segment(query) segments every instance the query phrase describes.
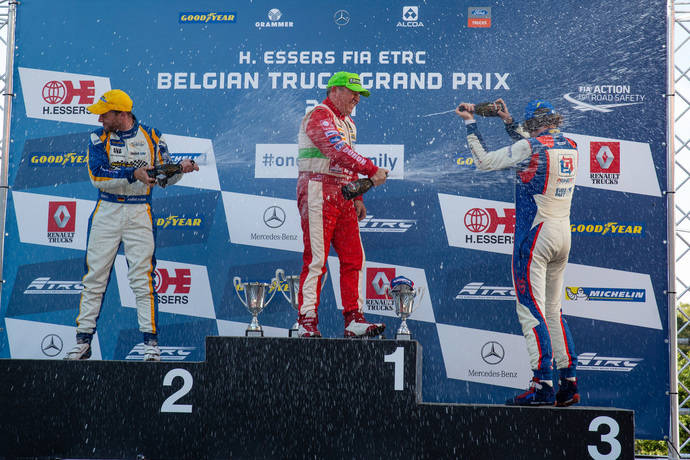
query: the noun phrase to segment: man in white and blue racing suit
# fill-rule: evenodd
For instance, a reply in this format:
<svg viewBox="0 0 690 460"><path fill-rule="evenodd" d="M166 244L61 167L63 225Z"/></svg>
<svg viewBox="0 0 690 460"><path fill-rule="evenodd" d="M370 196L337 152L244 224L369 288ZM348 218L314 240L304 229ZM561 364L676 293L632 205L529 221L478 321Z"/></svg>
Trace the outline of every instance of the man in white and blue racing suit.
<svg viewBox="0 0 690 460"><path fill-rule="evenodd" d="M564 272L567 264L571 244L570 211L578 161L578 151L574 141L563 136L558 129L563 119L548 101L536 100L529 103L525 110L525 123L523 128L513 121L503 101L499 99L495 102L501 109L498 113L505 123L508 134L518 142L495 151L487 151L474 118L474 104L461 104L455 112L465 120L468 143L478 169L493 170L516 168L516 220L512 267L513 280L517 299L517 313L525 337L534 376L527 391L507 401L511 405L548 405L567 406L579 402L575 372L577 361L572 336L561 311ZM553 387L553 361L555 357L559 375L559 391L555 395Z"/></svg>
<svg viewBox="0 0 690 460"><path fill-rule="evenodd" d="M155 262L154 251L155 247L153 219L151 208L151 191L158 181L147 173L157 165L171 162L166 143L158 130L140 124L132 113L133 100L122 90L112 90L105 93L96 104L88 107L89 111L98 115L103 128L91 133L88 151L88 169L91 182L99 191L98 201L89 220L85 265L86 273L82 281L83 287L77 320L77 345L67 354L66 359L88 359L91 355L91 342L116 254L122 241L128 266L128 279L136 298L137 315L145 346L144 360L159 361L160 357L157 335L157 300L154 277ZM199 170L192 160L185 159L181 163L183 173ZM181 179L182 172L169 178L166 184L173 184Z"/></svg>

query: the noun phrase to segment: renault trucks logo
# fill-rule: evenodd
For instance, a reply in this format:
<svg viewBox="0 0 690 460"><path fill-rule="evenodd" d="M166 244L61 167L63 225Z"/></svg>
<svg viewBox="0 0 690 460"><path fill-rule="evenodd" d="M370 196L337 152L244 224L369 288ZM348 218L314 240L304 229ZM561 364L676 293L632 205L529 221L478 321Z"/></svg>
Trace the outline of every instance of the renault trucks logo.
<svg viewBox="0 0 690 460"><path fill-rule="evenodd" d="M577 358L577 370L607 371L612 372L631 372L637 365L644 360L640 358L618 357L607 357L598 355L598 353L590 352L579 354Z"/></svg>
<svg viewBox="0 0 690 460"><path fill-rule="evenodd" d="M386 288L390 285L390 281L396 277L396 268L391 268L378 267L376 268L367 268L366 273L366 305L368 309L373 312L380 311L393 311L393 300L386 297Z"/></svg>
<svg viewBox="0 0 690 460"><path fill-rule="evenodd" d="M592 141L590 144L590 177L593 184L618 184L620 175L620 142L598 142Z"/></svg>
<svg viewBox="0 0 690 460"><path fill-rule="evenodd" d="M572 301L605 301L628 302L646 302L646 289L622 288L608 288L594 287L566 286L565 291L566 299Z"/></svg>
<svg viewBox="0 0 690 460"><path fill-rule="evenodd" d="M489 286L482 282L470 282L463 287L456 296L455 299L460 300L504 300L515 301L515 292L512 286Z"/></svg>
<svg viewBox="0 0 690 460"><path fill-rule="evenodd" d="M402 21L397 22L397 27L424 27L424 25L419 19L419 6L403 6L402 11Z"/></svg>
<svg viewBox="0 0 690 460"><path fill-rule="evenodd" d="M73 104L74 99L77 99L76 103L82 105L89 105L93 104L95 95L95 80L78 80L75 87L75 82L68 80L59 81L54 80L48 82L43 86L42 93L43 100L50 105L57 105L55 104L68 105ZM72 109L64 108L61 110L55 110L51 113L74 113ZM50 113L50 107L44 107L44 113ZM77 107L83 111L75 113L86 113L85 107Z"/></svg>
<svg viewBox="0 0 690 460"><path fill-rule="evenodd" d="M156 268L154 275L156 290L158 296L159 302L163 304L187 304L189 301L189 295L192 281L191 270L187 268L177 268L173 269L161 268Z"/></svg>
<svg viewBox="0 0 690 460"><path fill-rule="evenodd" d="M630 85L580 85L577 93L568 93L563 96L568 102L572 103L575 109L583 112L590 111L605 113L610 112L615 108L624 106L640 104L644 102L645 95L632 93Z"/></svg>
<svg viewBox="0 0 690 460"><path fill-rule="evenodd" d="M465 236L466 243L485 244L492 244L501 243L512 244L515 230L515 209L507 208L502 209L492 208L472 208L465 213L464 220L464 226L472 233Z"/></svg>
<svg viewBox="0 0 690 460"><path fill-rule="evenodd" d="M74 238L75 231L76 211L76 201L68 202L49 202L48 209L47 238L49 243L72 243Z"/></svg>

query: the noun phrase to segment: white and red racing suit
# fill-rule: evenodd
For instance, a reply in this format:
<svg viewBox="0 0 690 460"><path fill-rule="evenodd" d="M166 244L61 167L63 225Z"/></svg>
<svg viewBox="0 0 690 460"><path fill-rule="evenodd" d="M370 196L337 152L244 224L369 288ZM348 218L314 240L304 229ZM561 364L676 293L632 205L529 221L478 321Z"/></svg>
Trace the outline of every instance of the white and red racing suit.
<svg viewBox="0 0 690 460"><path fill-rule="evenodd" d="M128 278L136 299L139 328L144 334L156 334L157 299L153 274L155 267L154 251L155 247L153 219L151 208L151 188L133 177L134 170L139 167L171 162L166 144L159 131L136 122L129 131L106 132L102 129L92 132L88 152L88 170L92 184L99 190L98 201L89 220L85 266L86 273L82 282L84 287L81 296L77 321L77 336L91 336L94 332L114 260L120 243L124 243L124 251L129 269ZM167 181L170 185L180 180L183 174L177 174Z"/></svg>
<svg viewBox="0 0 690 460"><path fill-rule="evenodd" d="M356 128L352 118L341 114L328 98L306 114L301 123L298 138L298 168L297 197L304 242L303 264L298 298L300 316L310 311L317 312L320 299L321 280L327 269L326 264L331 243L337 252L340 263L340 287L344 314L361 309L364 300L360 283L365 257L360 237L358 221L353 201L343 199L341 187L358 177L358 173L372 177L378 169L372 161L353 150L356 139Z"/></svg>
<svg viewBox="0 0 690 460"><path fill-rule="evenodd" d="M570 212L578 161L578 151L574 141L563 136L558 129L549 129L538 136L525 138L526 133L520 132L515 122L506 125L507 133L518 142L495 151L486 151L475 121L466 124L468 142L478 170L516 169L516 221L512 268L513 281L517 298L517 313L526 341L534 376L541 380L552 380L554 356L561 378L575 377L577 361L572 336L561 311L564 272L567 264L571 243Z"/></svg>

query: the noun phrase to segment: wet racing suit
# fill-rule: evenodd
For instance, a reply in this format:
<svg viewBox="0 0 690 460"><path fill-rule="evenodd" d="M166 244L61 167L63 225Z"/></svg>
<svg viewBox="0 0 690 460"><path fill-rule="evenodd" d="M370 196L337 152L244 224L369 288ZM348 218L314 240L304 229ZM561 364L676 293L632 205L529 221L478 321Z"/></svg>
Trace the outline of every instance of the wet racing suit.
<svg viewBox="0 0 690 460"><path fill-rule="evenodd" d="M158 130L147 127L135 121L133 128L127 131L106 132L102 129L92 132L88 152L88 170L92 184L99 190L98 201L89 220L85 266L86 273L82 282L84 288L81 295L77 325L77 335L93 335L112 267L120 242L124 242L124 250L128 266L128 279L136 299L139 328L145 334L156 334L157 299L153 274L155 268L154 247L155 249L153 218L151 208L151 188L133 177L134 170L139 167L171 162L166 143ZM183 174L178 174L167 180L170 185L180 180Z"/></svg>
<svg viewBox="0 0 690 460"><path fill-rule="evenodd" d="M364 299L360 281L365 259L359 231L359 225L353 201L344 199L341 192L342 186L358 177L357 172L371 177L379 169L368 159L353 150L356 139L356 127L351 118L341 114L328 98L306 114L301 124L298 137L298 168L297 197L304 242L303 267L301 272L298 298L301 316L310 311L317 311L320 299L321 280L327 269L326 264L331 243L338 254L340 265L340 286L344 314L361 309Z"/></svg>
<svg viewBox="0 0 690 460"><path fill-rule="evenodd" d="M561 301L563 290L563 279L571 244L570 211L578 161L578 152L575 142L563 136L558 129L547 130L537 137L530 137L514 122L505 125L507 132L517 143L495 151L487 152L475 121L466 124L468 143L478 169L485 170L516 168L516 220L512 267L513 281L517 298L517 313L526 341L534 376L542 380L552 380L554 355L561 378L574 377L577 360L570 331L561 313Z"/></svg>

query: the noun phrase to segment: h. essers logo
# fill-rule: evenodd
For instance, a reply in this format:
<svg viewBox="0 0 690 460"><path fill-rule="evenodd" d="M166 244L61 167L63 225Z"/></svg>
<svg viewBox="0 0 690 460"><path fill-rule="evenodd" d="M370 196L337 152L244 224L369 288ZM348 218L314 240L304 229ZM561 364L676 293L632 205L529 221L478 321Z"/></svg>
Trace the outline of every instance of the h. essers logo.
<svg viewBox="0 0 690 460"><path fill-rule="evenodd" d="M501 217L497 208L472 208L465 213L464 220L464 224L467 229L474 234L465 235L466 243L511 243L512 245L515 231L515 208L503 208ZM496 235L500 225L502 228L502 235Z"/></svg>
<svg viewBox="0 0 690 460"><path fill-rule="evenodd" d="M95 80L78 80L78 84L70 80L50 80L43 86L41 94L43 99L48 105L42 107L42 114L87 114L86 106L94 103L95 95ZM70 105L76 102L77 105Z"/></svg>

